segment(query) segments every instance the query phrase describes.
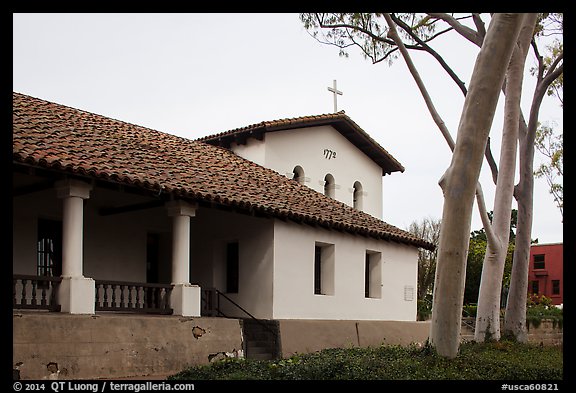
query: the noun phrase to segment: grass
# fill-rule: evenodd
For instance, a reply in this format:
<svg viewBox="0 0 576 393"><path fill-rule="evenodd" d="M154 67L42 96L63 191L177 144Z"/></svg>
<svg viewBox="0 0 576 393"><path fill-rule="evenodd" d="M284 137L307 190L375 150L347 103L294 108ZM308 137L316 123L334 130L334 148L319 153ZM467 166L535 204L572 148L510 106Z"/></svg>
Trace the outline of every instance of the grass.
<svg viewBox="0 0 576 393"><path fill-rule="evenodd" d="M172 380L509 380L535 380L540 381L559 380L563 378L563 352L561 347L544 347L532 344L522 344L509 341L482 343L466 342L461 345L459 355L454 359L446 359L437 355L431 346L383 346L371 348L343 348L328 349L308 354L295 355L290 358L272 361L262 361L230 358L206 365L192 367L168 378Z"/></svg>

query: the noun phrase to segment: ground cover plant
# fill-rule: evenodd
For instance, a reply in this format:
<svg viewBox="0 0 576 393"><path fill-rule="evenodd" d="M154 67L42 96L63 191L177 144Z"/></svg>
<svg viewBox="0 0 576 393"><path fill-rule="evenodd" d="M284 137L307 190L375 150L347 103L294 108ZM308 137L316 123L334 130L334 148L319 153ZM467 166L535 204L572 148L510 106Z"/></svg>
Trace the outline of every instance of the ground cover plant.
<svg viewBox="0 0 576 393"><path fill-rule="evenodd" d="M247 359L229 358L210 364L192 367L168 378L172 380L536 380L540 381L559 380L563 379L563 352L561 347L545 347L533 344L524 344L503 340L504 341L482 343L466 342L461 345L458 356L453 359L447 359L438 355L430 345L411 345L406 347L385 345L369 348L341 348L327 349L312 353L295 355L289 358L272 361L260 361Z"/></svg>

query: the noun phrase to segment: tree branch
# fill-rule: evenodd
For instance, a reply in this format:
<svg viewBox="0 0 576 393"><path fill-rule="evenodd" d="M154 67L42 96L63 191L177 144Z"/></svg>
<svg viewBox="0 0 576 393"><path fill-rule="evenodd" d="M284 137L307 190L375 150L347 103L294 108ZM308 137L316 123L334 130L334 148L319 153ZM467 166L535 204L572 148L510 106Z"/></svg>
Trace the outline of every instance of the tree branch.
<svg viewBox="0 0 576 393"><path fill-rule="evenodd" d="M423 49L434 57L439 63L442 67L449 75L458 86L464 95L466 95L467 91L465 84L455 73L451 68L439 54L428 45L416 34L413 31L407 24L395 16L394 14L390 14L390 16L394 22L413 38Z"/></svg>
<svg viewBox="0 0 576 393"><path fill-rule="evenodd" d="M451 26L462 36L478 46L482 46L483 41L480 37L478 33L472 29L464 25L459 22L452 16L445 13L427 13L431 16L443 20Z"/></svg>
<svg viewBox="0 0 576 393"><path fill-rule="evenodd" d="M484 23L478 13L473 13L472 16L473 17L473 21L477 29L477 32L482 42L486 34L486 31Z"/></svg>
<svg viewBox="0 0 576 393"><path fill-rule="evenodd" d="M426 105L433 119L443 135L451 150L454 150L455 143L443 120L438 113L426 88L406 48L398 34L395 28L393 20L389 14L385 13L384 16L389 26L388 34L398 47L406 63L408 68L420 91L424 99Z"/></svg>
<svg viewBox="0 0 576 393"><path fill-rule="evenodd" d="M549 85L563 73L563 64L559 66L558 67L558 68L548 72L545 77L541 80L541 84L547 89Z"/></svg>
<svg viewBox="0 0 576 393"><path fill-rule="evenodd" d="M485 150L485 157L491 171L492 177L494 184L497 184L498 174L498 167L492 154L490 144L490 137L488 137L488 138Z"/></svg>
<svg viewBox="0 0 576 393"><path fill-rule="evenodd" d="M454 151L455 145L454 141L444 122L436 110L424 84L407 50L399 36L394 25L394 22L389 14L385 13L384 16L389 26L388 34L398 47L411 73L419 88L427 106L434 120L452 151ZM492 229L488 216L484 198L481 186L477 181L476 190L476 194L477 202L484 228L488 239L496 244L497 238ZM445 173L439 182L441 188L443 185L446 174Z"/></svg>
<svg viewBox="0 0 576 393"><path fill-rule="evenodd" d="M320 28L331 28L329 29L343 28L358 31L367 35L374 40L384 42L392 46L394 43L392 40L388 40L387 38L379 36L368 30L360 26L343 23L333 24L324 24L322 21L319 25Z"/></svg>
<svg viewBox="0 0 576 393"><path fill-rule="evenodd" d="M476 198L477 204L479 211L480 216L486 235L488 244L499 245L499 237L495 233L492 226L486 207L485 199L481 185L478 181L476 187Z"/></svg>

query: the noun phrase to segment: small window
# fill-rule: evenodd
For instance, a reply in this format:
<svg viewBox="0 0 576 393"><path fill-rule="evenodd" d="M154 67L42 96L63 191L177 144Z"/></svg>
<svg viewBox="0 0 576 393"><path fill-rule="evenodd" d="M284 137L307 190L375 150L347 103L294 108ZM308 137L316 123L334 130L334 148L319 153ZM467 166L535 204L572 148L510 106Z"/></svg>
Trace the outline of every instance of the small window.
<svg viewBox="0 0 576 393"><path fill-rule="evenodd" d="M552 280L552 295L560 295L560 280Z"/></svg>
<svg viewBox="0 0 576 393"><path fill-rule="evenodd" d="M319 295L334 295L334 274L335 270L334 255L334 245L323 243L315 243L314 268L314 294Z"/></svg>
<svg viewBox="0 0 576 393"><path fill-rule="evenodd" d="M354 183L353 192L353 207L358 210L362 211L363 209L363 189L361 184L358 180Z"/></svg>
<svg viewBox="0 0 576 393"><path fill-rule="evenodd" d="M372 251L367 251L365 255L365 273L364 277L365 281L364 286L364 296L367 298L381 298L382 281L381 268L381 253Z"/></svg>
<svg viewBox="0 0 576 393"><path fill-rule="evenodd" d="M545 269L545 255L543 254L538 254L534 255L534 269Z"/></svg>
<svg viewBox="0 0 576 393"><path fill-rule="evenodd" d="M238 293L239 287L239 243L237 242L227 243L226 266L226 293Z"/></svg>
<svg viewBox="0 0 576 393"><path fill-rule="evenodd" d="M293 180L301 184L304 184L305 180L305 176L303 168L300 166L296 166L293 171Z"/></svg>
<svg viewBox="0 0 576 393"><path fill-rule="evenodd" d="M531 289L533 294L538 295L539 293L539 281L532 281L531 285Z"/></svg>
<svg viewBox="0 0 576 393"><path fill-rule="evenodd" d="M331 198L335 198L335 182L334 178L331 174L327 174L324 179L324 194L327 196Z"/></svg>

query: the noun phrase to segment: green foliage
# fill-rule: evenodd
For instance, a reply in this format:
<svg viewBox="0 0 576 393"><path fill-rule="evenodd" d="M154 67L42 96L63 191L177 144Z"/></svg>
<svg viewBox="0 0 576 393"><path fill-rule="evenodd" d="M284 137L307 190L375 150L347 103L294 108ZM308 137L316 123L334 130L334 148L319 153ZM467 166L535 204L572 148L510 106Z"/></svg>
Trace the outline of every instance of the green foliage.
<svg viewBox="0 0 576 393"><path fill-rule="evenodd" d="M383 346L367 348L328 349L308 354L299 354L286 359L266 361L227 359L207 365L192 367L168 378L172 380L228 380L233 379L284 380L477 380L485 379L495 380L557 380L563 378L563 364L562 349L555 347L542 347L535 345L501 341L479 344L474 342L462 343L459 355L454 359L448 359L438 356L431 344L403 346Z"/></svg>
<svg viewBox="0 0 576 393"><path fill-rule="evenodd" d="M535 32L535 38L539 41L544 37L548 43L552 37L552 43L544 45L544 50L539 49L539 56L542 56L542 62L539 66L531 67L530 71L533 76L541 72L542 76L563 54L563 13L540 13L537 21ZM556 96L563 107L563 72L548 86L547 93L548 96Z"/></svg>
<svg viewBox="0 0 576 393"><path fill-rule="evenodd" d="M417 299L417 320L421 321L425 321L429 319L431 315L432 310L432 303L431 298L427 297L424 299Z"/></svg>
<svg viewBox="0 0 576 393"><path fill-rule="evenodd" d="M472 232L471 235L467 259L466 276L464 299L464 304L474 304L478 302L478 296L482 271L487 244L486 234L483 228ZM510 235L507 254L506 258L502 284L503 288L509 286L515 242L515 231L517 223L517 210L512 208L510 227ZM493 212L488 212L489 217L492 221Z"/></svg>
<svg viewBox="0 0 576 393"><path fill-rule="evenodd" d="M388 36L388 26L382 13L301 13L300 18L306 30L317 40L322 43L338 47L340 56L349 57L349 47L360 49L364 58L370 60L374 63L385 61L391 64L399 55L396 45ZM402 28L399 32L408 48L414 48L417 43L412 34L422 40L427 40L432 38L436 29L437 20L425 14L405 13L399 13L391 15L399 25L408 29L411 33Z"/></svg>
<svg viewBox="0 0 576 393"><path fill-rule="evenodd" d="M419 304L419 310L425 312L426 302L431 300L433 290L438 252L439 239L441 224L441 220L428 217L419 221L415 221L410 224L407 230L414 235L435 245L435 250L428 250L421 248L418 251L418 287L417 291L418 297L422 304Z"/></svg>
<svg viewBox="0 0 576 393"><path fill-rule="evenodd" d="M533 327L538 328L543 320L551 320L553 324L553 327L563 328L563 310L554 306L551 299L543 295L531 294L527 297L527 304L526 323L528 328Z"/></svg>
<svg viewBox="0 0 576 393"><path fill-rule="evenodd" d="M535 147L545 158L546 162L542 163L534 173L535 177L540 178L544 178L547 182L549 187L549 191L563 216L563 186L562 182L563 178L563 134L560 130L556 136L553 126L545 125L541 125L536 132Z"/></svg>
<svg viewBox="0 0 576 393"><path fill-rule="evenodd" d="M463 306L463 311L462 316L465 317L476 317L477 315L477 305L475 304L467 304Z"/></svg>

